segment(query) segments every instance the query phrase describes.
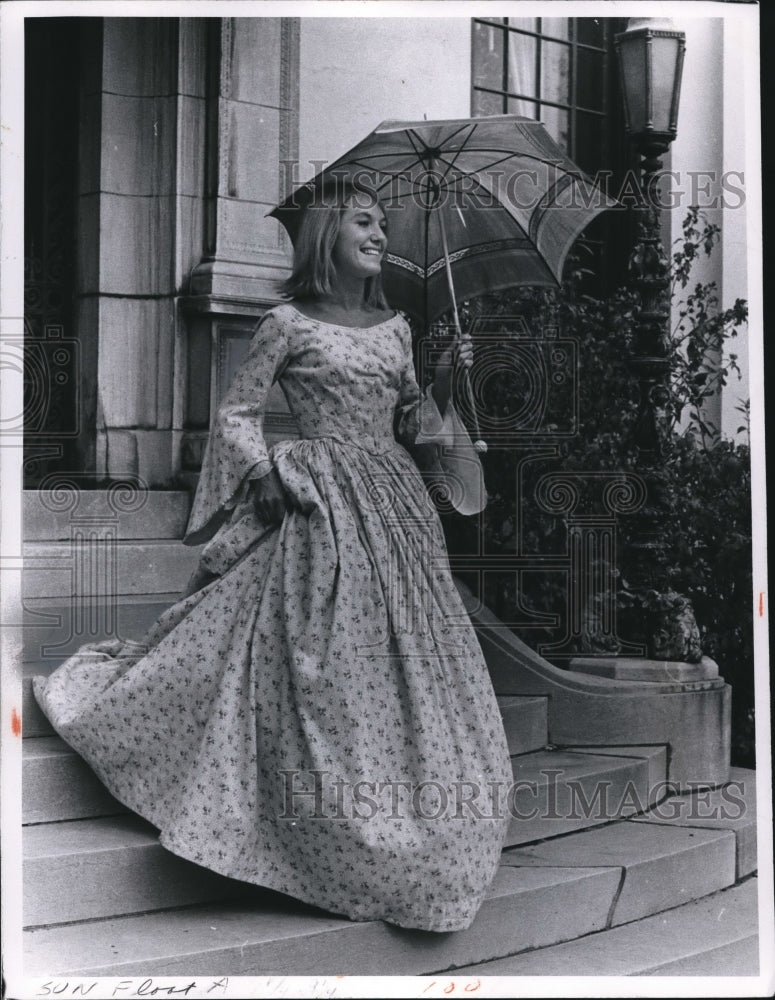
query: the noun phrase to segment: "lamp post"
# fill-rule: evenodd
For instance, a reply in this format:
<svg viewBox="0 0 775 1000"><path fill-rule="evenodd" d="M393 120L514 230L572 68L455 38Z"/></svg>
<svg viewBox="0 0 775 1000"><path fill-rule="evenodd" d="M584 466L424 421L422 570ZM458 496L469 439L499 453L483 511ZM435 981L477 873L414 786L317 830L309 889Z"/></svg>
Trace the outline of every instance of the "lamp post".
<svg viewBox="0 0 775 1000"><path fill-rule="evenodd" d="M639 468L647 487L647 503L642 513L644 526L634 543L637 572L634 584L639 592L651 595L654 617L644 631L651 658L688 661L700 660L699 632L688 600L672 592L664 576L665 556L664 529L670 516L663 463L668 421L666 408L669 400L670 361L669 356L670 283L669 266L660 237L660 217L657 191L662 157L676 136L685 36L667 19L635 18L628 21L627 29L615 37L628 133L642 158L640 184L641 197L637 212L638 233L629 261L630 280L640 299L629 365L639 384L639 403L634 432Z"/></svg>
<svg viewBox="0 0 775 1000"><path fill-rule="evenodd" d="M638 423L638 443L641 460L653 465L660 460L665 422L658 415L666 400L669 374L668 345L670 268L661 243L658 192L658 173L662 166L661 155L665 153L676 136L679 99L685 41L684 33L674 30L669 19L634 18L629 20L626 31L616 36L615 43L618 55L627 131L642 158L640 184L641 202L637 210L638 236L629 261L630 278L640 294L641 304L632 365L641 385L641 405Z"/></svg>

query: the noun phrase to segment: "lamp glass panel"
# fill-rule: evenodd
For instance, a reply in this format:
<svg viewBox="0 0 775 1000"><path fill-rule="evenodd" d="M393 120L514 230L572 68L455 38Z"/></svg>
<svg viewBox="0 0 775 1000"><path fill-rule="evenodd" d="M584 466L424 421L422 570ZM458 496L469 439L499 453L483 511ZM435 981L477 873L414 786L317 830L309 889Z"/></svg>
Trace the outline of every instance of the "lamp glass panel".
<svg viewBox="0 0 775 1000"><path fill-rule="evenodd" d="M645 38L625 39L620 46L620 65L629 129L634 134L642 132L646 125L647 110Z"/></svg>
<svg viewBox="0 0 775 1000"><path fill-rule="evenodd" d="M669 131L670 125L670 115L679 49L679 40L675 38L669 38L655 37L652 42L652 74L654 129L661 132Z"/></svg>

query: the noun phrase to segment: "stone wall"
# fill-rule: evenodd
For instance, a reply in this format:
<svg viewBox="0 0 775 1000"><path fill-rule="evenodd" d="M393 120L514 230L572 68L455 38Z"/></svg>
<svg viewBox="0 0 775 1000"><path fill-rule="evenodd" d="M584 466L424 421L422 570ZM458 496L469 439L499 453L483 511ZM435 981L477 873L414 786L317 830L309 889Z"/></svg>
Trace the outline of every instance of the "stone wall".
<svg viewBox="0 0 775 1000"><path fill-rule="evenodd" d="M98 23L85 75L82 140L83 162L79 195L79 331L89 354L98 358L92 412L97 428L95 465L99 477L138 476L150 487L185 481L198 465L212 409L260 314L277 299L277 280L287 274L290 248L277 223L264 217L281 195L282 161L296 158L298 137L298 25L293 19L107 18Z"/></svg>

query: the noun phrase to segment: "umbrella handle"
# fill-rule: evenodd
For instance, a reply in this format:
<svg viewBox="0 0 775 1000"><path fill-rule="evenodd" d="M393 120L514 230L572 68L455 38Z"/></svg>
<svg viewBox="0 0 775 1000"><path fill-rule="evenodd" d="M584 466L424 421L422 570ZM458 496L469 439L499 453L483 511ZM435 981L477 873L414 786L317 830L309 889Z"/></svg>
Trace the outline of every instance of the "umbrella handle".
<svg viewBox="0 0 775 1000"><path fill-rule="evenodd" d="M463 335L458 312L455 294L445 224L443 214L439 209L438 214L440 226L445 263L446 274L453 310L453 315L457 342L462 341ZM481 437L473 390L471 384L469 371L467 367L463 369L463 381L468 395L474 434L473 448L480 454L487 452L487 444Z"/></svg>
<svg viewBox="0 0 775 1000"><path fill-rule="evenodd" d="M464 381L469 398L469 402L472 420L474 436L473 447L479 454L486 453L488 447L486 443L481 437L481 433L474 398L473 391L470 379L470 374L467 366L464 370Z"/></svg>

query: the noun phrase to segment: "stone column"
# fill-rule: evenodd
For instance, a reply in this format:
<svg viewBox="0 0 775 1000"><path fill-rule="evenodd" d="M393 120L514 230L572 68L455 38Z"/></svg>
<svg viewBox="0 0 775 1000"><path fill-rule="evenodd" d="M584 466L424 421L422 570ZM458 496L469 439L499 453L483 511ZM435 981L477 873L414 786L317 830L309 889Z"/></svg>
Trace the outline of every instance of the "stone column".
<svg viewBox="0 0 775 1000"><path fill-rule="evenodd" d="M287 165L298 157L298 77L299 24L297 19L263 18L223 18L211 33L209 54L207 206L205 255L192 273L190 292L194 297L205 297L211 310L277 301L276 282L287 274L290 245L277 222L264 216L287 193L286 181L291 175Z"/></svg>
<svg viewBox="0 0 775 1000"><path fill-rule="evenodd" d="M203 252L192 269L179 304L181 312L176 418L180 441L175 457L177 481L192 484L199 469L211 416L249 342L259 316L278 300L278 284L289 272L292 247L277 221L265 215L286 194L292 171L288 167L298 156L299 23L297 19L259 17L255 18L224 18L208 23L206 114L206 147ZM264 427L270 441L294 433L281 392L276 388L270 398Z"/></svg>
<svg viewBox="0 0 775 1000"><path fill-rule="evenodd" d="M165 485L171 475L171 448L176 225L176 182L179 23L174 18L105 18L99 21L101 36L84 56L84 70L91 82L82 100L82 169L79 196L79 318L82 337L93 337L97 360L95 412L97 429L96 468L98 477L138 476L149 485Z"/></svg>

